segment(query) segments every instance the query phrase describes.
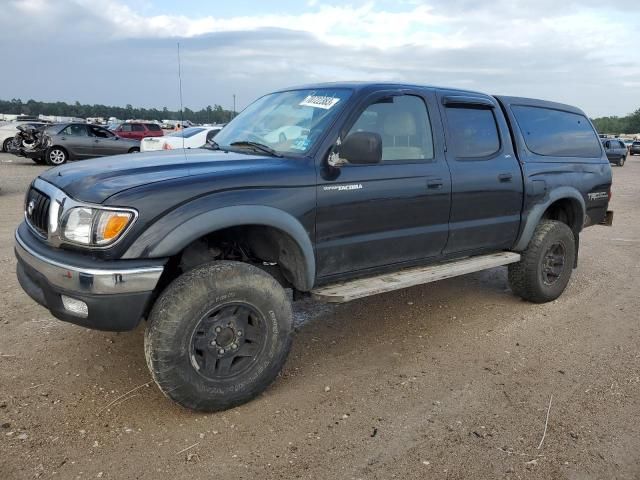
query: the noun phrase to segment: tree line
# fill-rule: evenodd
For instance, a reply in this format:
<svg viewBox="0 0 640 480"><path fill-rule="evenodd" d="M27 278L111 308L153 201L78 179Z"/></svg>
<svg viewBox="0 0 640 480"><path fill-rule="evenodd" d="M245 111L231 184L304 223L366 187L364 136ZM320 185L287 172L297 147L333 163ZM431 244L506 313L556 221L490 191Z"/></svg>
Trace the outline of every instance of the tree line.
<svg viewBox="0 0 640 480"><path fill-rule="evenodd" d="M232 117L232 112L224 109L219 105L209 106L198 111L185 108L183 112L169 110L166 106L161 109L153 108L139 108L128 104L124 107L110 106L98 104L90 105L77 102L70 104L63 102L42 102L31 99L25 102L15 98L11 100L0 100L0 113L10 114L63 116L84 118L93 117L102 117L106 120L110 117L115 117L119 119L169 120L189 120L194 123L227 123Z"/></svg>
<svg viewBox="0 0 640 480"><path fill-rule="evenodd" d="M623 117L611 116L592 119L594 125L599 133L618 134L640 134L640 108L631 114Z"/></svg>

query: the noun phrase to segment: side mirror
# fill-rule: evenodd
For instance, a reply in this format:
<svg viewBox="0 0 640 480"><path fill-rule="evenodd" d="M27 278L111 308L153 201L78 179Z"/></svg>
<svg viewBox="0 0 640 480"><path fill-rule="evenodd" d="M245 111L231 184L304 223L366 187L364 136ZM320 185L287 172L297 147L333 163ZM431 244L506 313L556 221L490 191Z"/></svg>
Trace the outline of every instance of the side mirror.
<svg viewBox="0 0 640 480"><path fill-rule="evenodd" d="M370 132L355 132L348 135L335 152L330 155L329 160L330 165L336 167L349 163L356 164L373 164L380 163L382 159L382 138L378 133Z"/></svg>

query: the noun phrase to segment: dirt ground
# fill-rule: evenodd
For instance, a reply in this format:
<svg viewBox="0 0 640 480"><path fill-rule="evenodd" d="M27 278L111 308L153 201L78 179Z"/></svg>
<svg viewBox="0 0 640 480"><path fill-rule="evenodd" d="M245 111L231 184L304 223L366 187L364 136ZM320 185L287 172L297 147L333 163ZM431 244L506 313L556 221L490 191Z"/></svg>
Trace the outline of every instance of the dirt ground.
<svg viewBox="0 0 640 480"><path fill-rule="evenodd" d="M158 478L451 479L523 478L568 479L640 479L640 181L640 157L630 157L623 168L614 167L614 227L591 227L582 234L580 262L567 291L558 301L543 305L528 304L510 294L504 267L383 295L335 307L308 304L297 307L298 330L291 355L282 376L261 396L244 406L218 414L197 414L174 405L152 383L143 356L143 327L126 335L92 331L58 321L22 293L14 275L13 232L22 217L23 196L30 180L45 168L19 158L0 153L0 303L0 479L47 478L154 479ZM539 449L548 413L548 430Z"/></svg>

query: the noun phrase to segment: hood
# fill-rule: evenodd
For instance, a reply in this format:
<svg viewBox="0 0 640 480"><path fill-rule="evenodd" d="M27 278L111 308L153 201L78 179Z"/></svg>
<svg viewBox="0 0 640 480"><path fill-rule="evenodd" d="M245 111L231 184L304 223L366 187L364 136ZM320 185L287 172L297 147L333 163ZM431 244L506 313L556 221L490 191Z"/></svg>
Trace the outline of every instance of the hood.
<svg viewBox="0 0 640 480"><path fill-rule="evenodd" d="M40 175L42 179L56 186L76 200L92 203L103 203L108 197L125 190L152 183L160 182L195 175L232 175L248 169L264 168L275 162L291 161L273 157L245 154L234 152L214 151L203 149L186 151L181 150L119 155L96 159L79 161L53 168Z"/></svg>

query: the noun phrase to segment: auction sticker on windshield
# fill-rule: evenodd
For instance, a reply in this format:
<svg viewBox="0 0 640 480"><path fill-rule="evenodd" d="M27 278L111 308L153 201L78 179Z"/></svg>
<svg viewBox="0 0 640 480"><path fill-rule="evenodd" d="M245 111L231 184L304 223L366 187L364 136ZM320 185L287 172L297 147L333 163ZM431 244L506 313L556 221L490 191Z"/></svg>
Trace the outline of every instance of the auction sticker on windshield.
<svg viewBox="0 0 640 480"><path fill-rule="evenodd" d="M304 100L298 104L301 106L307 106L315 108L319 108L327 110L331 108L339 102L340 98L331 97L327 96L314 95L312 94L303 99Z"/></svg>

